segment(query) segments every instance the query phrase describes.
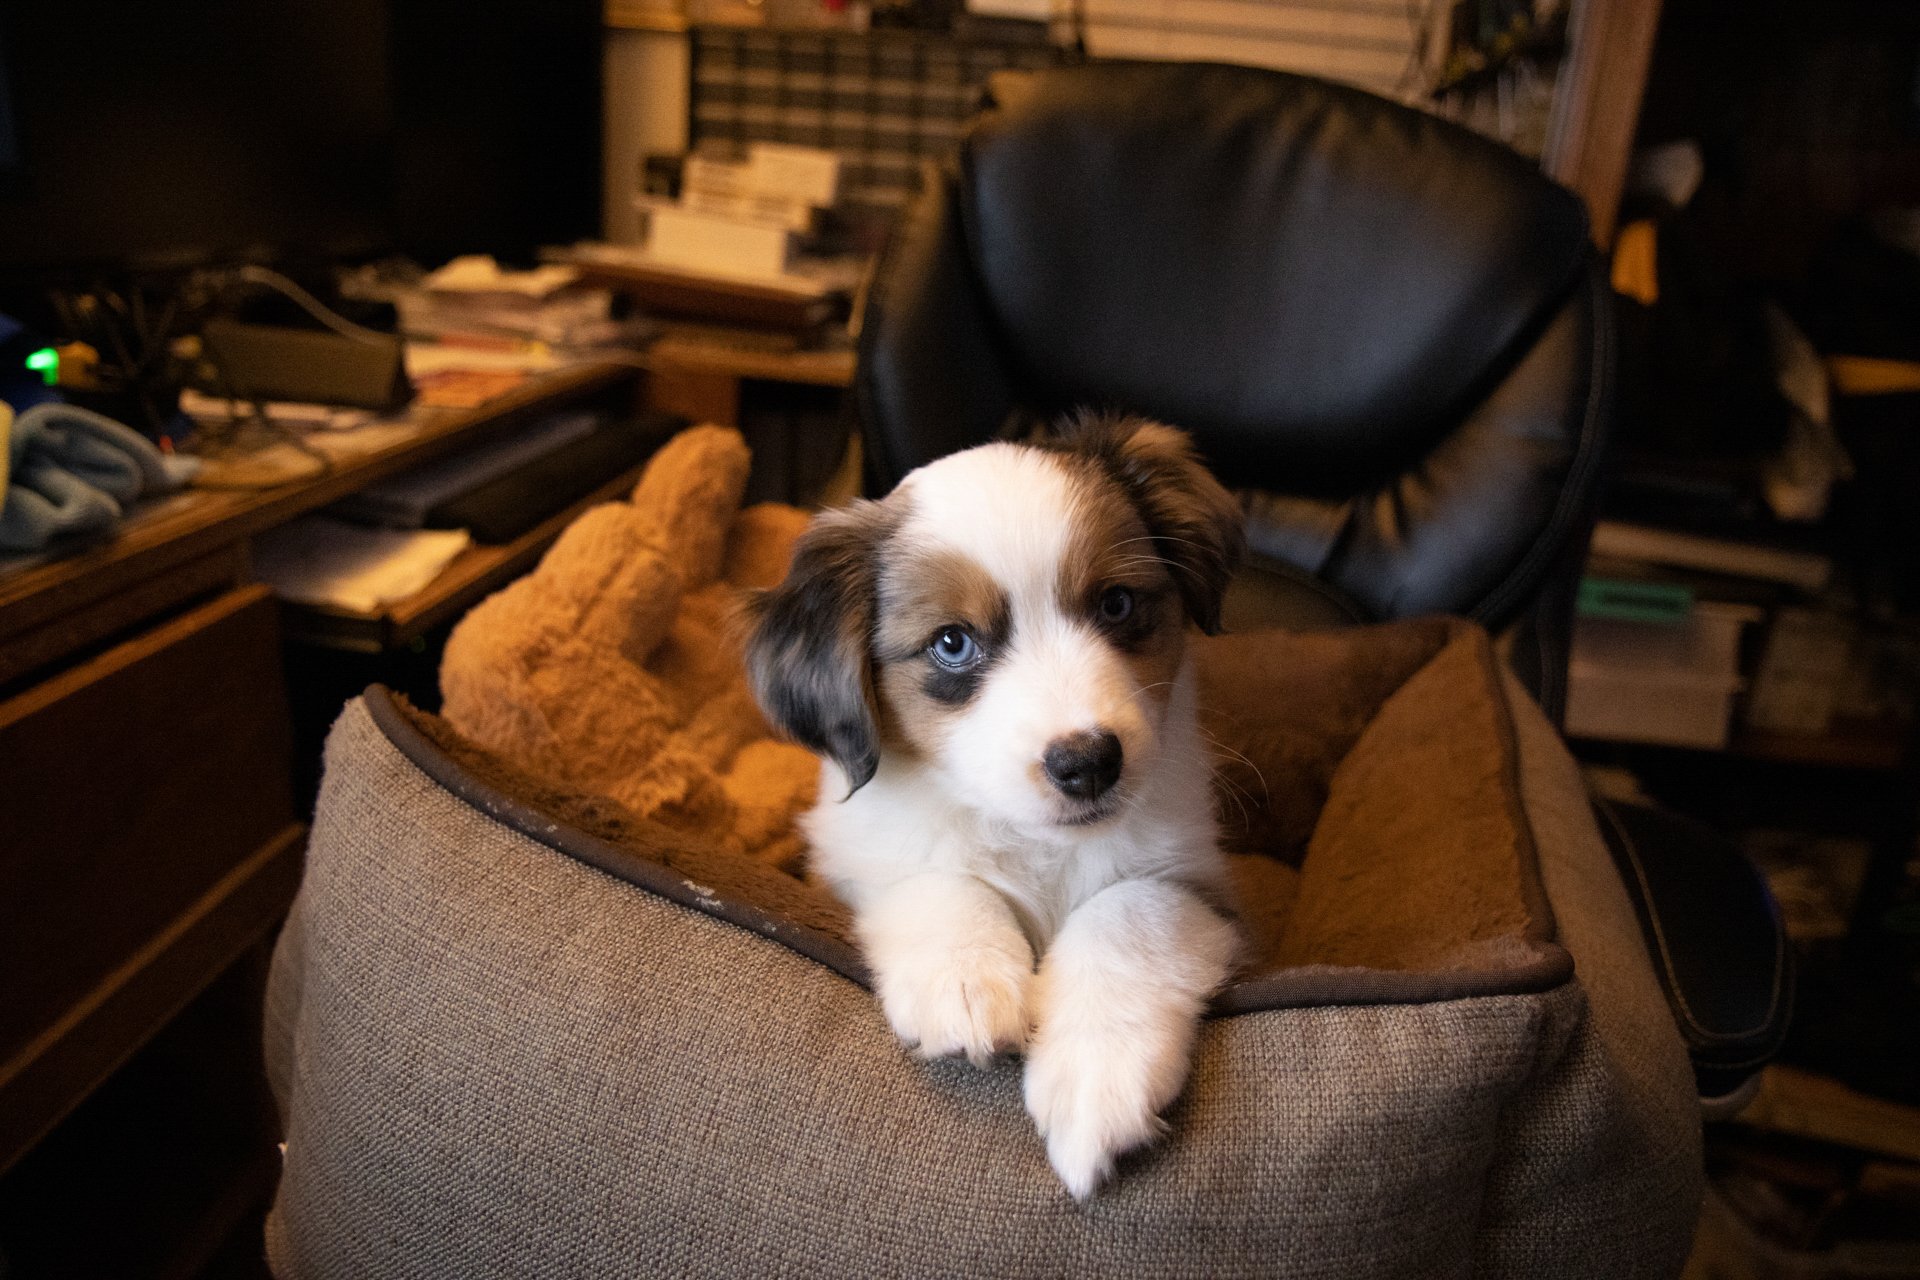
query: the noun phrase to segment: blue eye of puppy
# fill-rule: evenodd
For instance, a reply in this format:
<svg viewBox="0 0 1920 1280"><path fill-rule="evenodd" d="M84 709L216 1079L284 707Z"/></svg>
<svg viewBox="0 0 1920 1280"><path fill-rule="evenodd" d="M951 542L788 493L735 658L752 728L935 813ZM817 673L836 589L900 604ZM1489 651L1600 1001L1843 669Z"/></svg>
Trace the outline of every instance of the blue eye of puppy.
<svg viewBox="0 0 1920 1280"><path fill-rule="evenodd" d="M962 670L973 665L980 658L979 648L973 636L964 627L950 626L940 631L929 647L929 653L938 664L951 670Z"/></svg>
<svg viewBox="0 0 1920 1280"><path fill-rule="evenodd" d="M1131 616L1135 603L1133 593L1124 587L1115 586L1107 589L1101 596L1099 602L1099 612L1103 621L1116 624L1124 621Z"/></svg>

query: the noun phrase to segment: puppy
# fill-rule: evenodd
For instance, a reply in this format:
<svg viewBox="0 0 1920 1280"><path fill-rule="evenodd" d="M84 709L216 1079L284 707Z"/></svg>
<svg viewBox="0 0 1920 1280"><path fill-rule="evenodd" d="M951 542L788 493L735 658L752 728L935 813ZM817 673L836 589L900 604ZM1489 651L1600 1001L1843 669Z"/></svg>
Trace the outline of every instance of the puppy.
<svg viewBox="0 0 1920 1280"><path fill-rule="evenodd" d="M1085 418L1044 447L995 442L947 457L910 474L887 498L821 513L800 540L786 580L750 605L749 674L759 704L778 728L824 757L820 802L803 818L814 870L849 905L885 1016L900 1039L926 1057L961 1054L981 1066L1003 1051L1025 1050L1024 1098L1059 1178L1083 1200L1111 1173L1115 1157L1163 1131L1158 1114L1182 1089L1203 1004L1227 976L1236 948L1210 795L1210 766L1196 719L1195 676L1184 646L1190 623L1217 632L1222 593L1243 545L1241 512L1175 429L1134 419Z"/></svg>

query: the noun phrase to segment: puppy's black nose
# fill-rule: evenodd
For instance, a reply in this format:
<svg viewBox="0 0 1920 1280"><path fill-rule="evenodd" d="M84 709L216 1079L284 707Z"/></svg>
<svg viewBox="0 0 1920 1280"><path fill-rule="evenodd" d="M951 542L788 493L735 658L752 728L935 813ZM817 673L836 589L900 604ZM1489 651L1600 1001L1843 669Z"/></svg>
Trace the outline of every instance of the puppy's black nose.
<svg viewBox="0 0 1920 1280"><path fill-rule="evenodd" d="M1061 793L1076 800L1092 800L1111 788L1121 774L1123 757L1122 744L1112 732L1104 729L1078 732L1055 740L1045 750L1042 762L1048 778Z"/></svg>

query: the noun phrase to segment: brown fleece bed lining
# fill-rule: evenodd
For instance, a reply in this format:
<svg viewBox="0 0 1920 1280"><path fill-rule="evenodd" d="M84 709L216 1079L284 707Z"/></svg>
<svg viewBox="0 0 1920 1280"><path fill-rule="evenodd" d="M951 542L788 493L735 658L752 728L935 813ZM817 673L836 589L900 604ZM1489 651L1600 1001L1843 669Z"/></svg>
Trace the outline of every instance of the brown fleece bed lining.
<svg viewBox="0 0 1920 1280"><path fill-rule="evenodd" d="M476 608L451 638L442 674L447 716L429 715L379 692L368 703L390 738L433 777L533 837L678 901L757 930L861 981L848 910L805 876L792 818L813 800L812 760L773 741L752 706L725 617L740 589L776 582L804 517L789 507L738 508L747 455L736 434L703 427L679 436L657 456L629 502L598 508L562 537L534 573ZM1554 937L1518 788L1510 710L1488 636L1470 622L1432 618L1306 635L1274 631L1195 639L1204 723L1216 750L1218 810L1233 864L1248 955L1243 978L1216 1002L1217 1011L1306 1003L1429 999L1498 990L1538 990L1565 979L1570 963Z"/></svg>
<svg viewBox="0 0 1920 1280"><path fill-rule="evenodd" d="M1426 620L1300 636L1276 632L1198 639L1207 730L1220 745L1218 802L1234 867L1250 955L1247 980L1308 966L1427 973L1511 971L1522 982L1550 953L1551 929L1517 792L1510 726L1487 638L1469 623ZM637 816L617 802L550 783L462 737L446 720L395 700L395 710L480 787L518 800L565 828L659 865L684 880L693 905L733 902L853 948L850 914L831 894L780 864L743 855L724 843Z"/></svg>

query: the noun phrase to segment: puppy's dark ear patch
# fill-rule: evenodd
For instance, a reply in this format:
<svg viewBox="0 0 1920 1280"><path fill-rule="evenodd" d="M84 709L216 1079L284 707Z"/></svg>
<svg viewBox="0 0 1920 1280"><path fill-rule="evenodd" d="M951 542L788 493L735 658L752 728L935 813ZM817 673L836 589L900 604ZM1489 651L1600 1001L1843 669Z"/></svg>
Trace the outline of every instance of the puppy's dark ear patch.
<svg viewBox="0 0 1920 1280"><path fill-rule="evenodd" d="M750 686L765 716L790 739L839 763L854 791L870 781L878 767L879 737L871 655L877 554L898 520L883 504L863 501L818 515L796 544L792 565L780 585L751 597L747 607L752 629L745 648Z"/></svg>
<svg viewBox="0 0 1920 1280"><path fill-rule="evenodd" d="M1129 416L1084 415L1061 424L1056 436L1058 447L1091 460L1129 496L1152 535L1156 554L1172 566L1172 575L1190 617L1208 634L1219 633L1222 602L1227 584L1245 549L1244 515L1238 503L1199 459L1187 434L1171 427Z"/></svg>

